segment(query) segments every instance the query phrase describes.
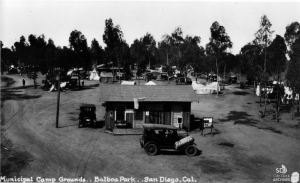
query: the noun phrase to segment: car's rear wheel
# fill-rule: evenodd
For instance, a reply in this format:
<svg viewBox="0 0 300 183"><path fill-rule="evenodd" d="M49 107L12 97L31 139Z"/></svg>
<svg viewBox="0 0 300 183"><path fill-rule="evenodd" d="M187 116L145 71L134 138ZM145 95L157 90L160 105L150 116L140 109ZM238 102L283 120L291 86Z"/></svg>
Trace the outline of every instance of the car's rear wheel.
<svg viewBox="0 0 300 183"><path fill-rule="evenodd" d="M188 145L190 146L186 147L185 152L187 156L194 156L197 152L197 148L193 145Z"/></svg>
<svg viewBox="0 0 300 183"><path fill-rule="evenodd" d="M144 149L146 153L150 156L153 156L157 153L158 149L156 145L154 144L148 144Z"/></svg>

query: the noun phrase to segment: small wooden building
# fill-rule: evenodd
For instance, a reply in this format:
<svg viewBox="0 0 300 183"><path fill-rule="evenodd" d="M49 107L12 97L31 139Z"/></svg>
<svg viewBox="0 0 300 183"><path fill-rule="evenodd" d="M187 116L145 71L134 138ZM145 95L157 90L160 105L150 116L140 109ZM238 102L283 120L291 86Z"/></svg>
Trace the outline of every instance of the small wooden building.
<svg viewBox="0 0 300 183"><path fill-rule="evenodd" d="M182 121L182 127L189 130L191 126L190 122L191 102L199 102L199 97L195 94L191 85L183 85L179 86L173 85L131 85L133 86L124 85L100 84L99 88L100 90L100 101L105 103L106 110L105 121L106 129L111 130L115 129L115 122L122 120L126 122L130 128L142 128L142 124L146 123L161 124L172 125L179 127L178 119Z"/></svg>

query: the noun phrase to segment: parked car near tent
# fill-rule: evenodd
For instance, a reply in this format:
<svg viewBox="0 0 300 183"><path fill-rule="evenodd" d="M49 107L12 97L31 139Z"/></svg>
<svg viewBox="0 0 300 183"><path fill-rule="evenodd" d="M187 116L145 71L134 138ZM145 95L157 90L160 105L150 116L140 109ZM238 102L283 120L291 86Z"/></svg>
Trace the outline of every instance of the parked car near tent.
<svg viewBox="0 0 300 183"><path fill-rule="evenodd" d="M231 84L233 83L237 83L237 77L235 76L230 76L228 80L228 83Z"/></svg>
<svg viewBox="0 0 300 183"><path fill-rule="evenodd" d="M179 84L184 84L191 85L192 83L192 82L191 78L179 77L176 78L176 82L177 86Z"/></svg>

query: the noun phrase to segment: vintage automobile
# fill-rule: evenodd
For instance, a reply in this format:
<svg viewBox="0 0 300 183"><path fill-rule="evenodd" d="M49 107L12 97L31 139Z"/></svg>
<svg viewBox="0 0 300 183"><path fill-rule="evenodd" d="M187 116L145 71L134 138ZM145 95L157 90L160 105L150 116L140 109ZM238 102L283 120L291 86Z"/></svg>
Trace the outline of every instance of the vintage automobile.
<svg viewBox="0 0 300 183"><path fill-rule="evenodd" d="M72 76L67 83L68 87L73 87L78 85L78 76Z"/></svg>
<svg viewBox="0 0 300 183"><path fill-rule="evenodd" d="M84 103L80 105L80 112L78 120L78 128L81 128L83 126L89 126L93 125L94 128L96 125L96 115L95 110L96 112L96 106L93 104L86 104Z"/></svg>
<svg viewBox="0 0 300 183"><path fill-rule="evenodd" d="M158 151L162 150L175 151L183 151L189 156L194 156L197 152L196 144L194 143L194 139L186 133L179 133L177 128L176 127L172 125L152 124L143 124L143 135L140 136L140 144L147 154L151 156L155 155Z"/></svg>
<svg viewBox="0 0 300 183"><path fill-rule="evenodd" d="M166 72L162 72L161 75L161 79L164 80L168 80L168 73Z"/></svg>
<svg viewBox="0 0 300 183"><path fill-rule="evenodd" d="M228 80L228 83L231 84L233 83L237 83L237 77L235 76L230 76Z"/></svg>
<svg viewBox="0 0 300 183"><path fill-rule="evenodd" d="M216 82L217 80L217 75L212 75L208 78L212 81L210 82Z"/></svg>
<svg viewBox="0 0 300 183"><path fill-rule="evenodd" d="M145 74L145 80L148 81L152 80L156 80L157 78L153 73L149 72Z"/></svg>
<svg viewBox="0 0 300 183"><path fill-rule="evenodd" d="M182 77L178 77L176 78L176 82L177 86L179 84L184 84L191 85L192 84L192 80L189 78Z"/></svg>

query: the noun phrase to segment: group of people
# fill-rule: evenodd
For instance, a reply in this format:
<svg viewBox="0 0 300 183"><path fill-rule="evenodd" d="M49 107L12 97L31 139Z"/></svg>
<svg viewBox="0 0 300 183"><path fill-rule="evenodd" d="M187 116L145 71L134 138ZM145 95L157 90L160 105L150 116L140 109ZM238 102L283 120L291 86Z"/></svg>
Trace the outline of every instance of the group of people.
<svg viewBox="0 0 300 183"><path fill-rule="evenodd" d="M299 100L299 94L285 94L281 99L281 103L284 104L292 104L292 100L294 99L295 100Z"/></svg>

